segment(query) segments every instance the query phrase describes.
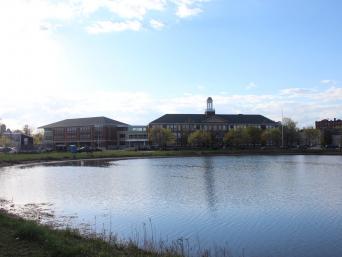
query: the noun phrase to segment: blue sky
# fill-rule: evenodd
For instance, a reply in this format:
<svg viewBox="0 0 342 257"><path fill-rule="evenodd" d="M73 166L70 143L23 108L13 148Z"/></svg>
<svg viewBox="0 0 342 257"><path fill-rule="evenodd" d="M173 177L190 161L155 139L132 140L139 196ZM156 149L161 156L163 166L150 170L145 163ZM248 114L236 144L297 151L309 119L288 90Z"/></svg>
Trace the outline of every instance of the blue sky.
<svg viewBox="0 0 342 257"><path fill-rule="evenodd" d="M299 122L301 126L313 125L316 119L342 117L342 89L341 85L342 35L342 2L335 0L318 1L230 0L82 0L41 1L12 0L0 4L1 53L0 67L3 73L0 77L0 119L12 127L21 127L27 123L35 127L66 118L92 116L106 116L133 124L145 124L165 113L202 113L205 107L205 99L212 95L217 113L259 113L276 120L281 120L281 112Z"/></svg>

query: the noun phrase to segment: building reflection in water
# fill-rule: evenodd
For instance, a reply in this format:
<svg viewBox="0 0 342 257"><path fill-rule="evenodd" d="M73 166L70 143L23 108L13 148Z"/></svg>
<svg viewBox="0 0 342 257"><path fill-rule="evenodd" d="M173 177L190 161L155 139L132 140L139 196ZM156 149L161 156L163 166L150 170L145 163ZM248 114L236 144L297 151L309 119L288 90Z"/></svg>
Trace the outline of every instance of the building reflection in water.
<svg viewBox="0 0 342 257"><path fill-rule="evenodd" d="M203 172L204 177L205 189L208 208L209 209L211 214L214 214L217 210L217 204L218 200L216 195L215 184L215 172L214 165L212 157L207 157L202 159L203 163L204 173Z"/></svg>

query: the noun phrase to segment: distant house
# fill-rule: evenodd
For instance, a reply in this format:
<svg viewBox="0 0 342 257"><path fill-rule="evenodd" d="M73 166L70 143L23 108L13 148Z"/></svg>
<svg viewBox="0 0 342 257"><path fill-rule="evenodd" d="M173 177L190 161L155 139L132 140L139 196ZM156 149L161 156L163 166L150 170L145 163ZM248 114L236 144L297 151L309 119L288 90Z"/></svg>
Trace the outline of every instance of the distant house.
<svg viewBox="0 0 342 257"><path fill-rule="evenodd" d="M325 120L317 121L315 122L316 128L321 130L322 138L324 140L322 140L325 145L340 146L342 145L342 120L334 118L333 120L323 119Z"/></svg>
<svg viewBox="0 0 342 257"><path fill-rule="evenodd" d="M192 132L197 130L210 131L215 137L216 142L222 142L225 133L230 130L234 129L250 127L254 127L262 129L279 127L279 123L276 122L261 115L247 114L216 114L213 105L213 100L210 96L207 100L207 107L204 114L167 114L149 123L149 128L166 128L171 130L175 136L177 145L186 145L188 136Z"/></svg>
<svg viewBox="0 0 342 257"><path fill-rule="evenodd" d="M26 135L20 132L4 132L3 135L7 138L9 139L9 146L14 147L19 151L30 150L33 148L33 137Z"/></svg>
<svg viewBox="0 0 342 257"><path fill-rule="evenodd" d="M338 128L342 129L342 120L334 118L335 119L331 120L325 119L320 121L316 121L315 124L317 129L333 129Z"/></svg>
<svg viewBox="0 0 342 257"><path fill-rule="evenodd" d="M116 148L121 145L125 145L125 137L120 136L123 132L128 130L129 125L106 117L93 117L89 118L85 118L67 119L50 124L41 127L39 128L44 129L44 138L43 143L54 147L61 146L75 145L82 146L89 146L103 148Z"/></svg>

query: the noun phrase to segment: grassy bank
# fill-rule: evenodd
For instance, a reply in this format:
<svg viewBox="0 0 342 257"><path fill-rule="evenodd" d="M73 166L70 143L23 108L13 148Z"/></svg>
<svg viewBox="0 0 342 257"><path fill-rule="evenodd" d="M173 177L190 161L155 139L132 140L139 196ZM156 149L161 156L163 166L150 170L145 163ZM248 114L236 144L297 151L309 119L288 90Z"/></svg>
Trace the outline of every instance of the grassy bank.
<svg viewBox="0 0 342 257"><path fill-rule="evenodd" d="M173 152L153 151L133 151L111 150L104 151L89 153L84 153L86 152L81 153L73 154L69 152L58 152L36 153L28 153L8 154L0 153L0 163L9 165L14 164L19 164L27 162L42 161L58 161L62 160L85 159L108 158L140 157L149 156L153 157L154 156L166 156L173 155L177 154Z"/></svg>
<svg viewBox="0 0 342 257"><path fill-rule="evenodd" d="M89 153L78 153L74 155L68 152L59 152L37 153L28 154L30 153L6 154L0 152L0 166L4 166L31 162L68 160L79 159L113 158L140 157L160 157L183 156L197 156L220 155L232 155L255 154L264 154L262 155L271 154L320 154L341 155L342 153L338 150L302 150L292 149L288 150L276 149L266 149L262 150L260 149L232 150L223 149L215 150L205 149L203 150L190 150L168 151L136 151L112 150Z"/></svg>
<svg viewBox="0 0 342 257"><path fill-rule="evenodd" d="M176 257L175 253L158 253L150 251L144 251L137 248L134 244L129 242L120 243L111 239L111 243L95 238L84 238L77 232L69 230L55 230L49 227L38 224L32 221L28 221L1 211L0 212L0 257L112 257L116 256L149 257Z"/></svg>

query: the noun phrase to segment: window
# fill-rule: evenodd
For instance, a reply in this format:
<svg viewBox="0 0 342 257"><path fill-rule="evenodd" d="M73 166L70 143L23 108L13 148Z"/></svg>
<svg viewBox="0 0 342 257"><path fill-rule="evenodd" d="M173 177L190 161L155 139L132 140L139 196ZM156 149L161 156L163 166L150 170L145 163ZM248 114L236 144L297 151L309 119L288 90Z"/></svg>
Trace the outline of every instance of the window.
<svg viewBox="0 0 342 257"><path fill-rule="evenodd" d="M90 133L90 128L88 127L81 127L80 130L80 134L85 134Z"/></svg>
<svg viewBox="0 0 342 257"><path fill-rule="evenodd" d="M146 131L146 127L135 127L131 129L133 130L132 131L138 132L142 132ZM153 125L152 127L154 127Z"/></svg>
<svg viewBox="0 0 342 257"><path fill-rule="evenodd" d="M66 130L67 134L76 134L76 128L72 127L71 128L67 128Z"/></svg>
<svg viewBox="0 0 342 257"><path fill-rule="evenodd" d="M64 129L62 128L59 128L55 129L55 135L58 136L63 136L64 134Z"/></svg>

